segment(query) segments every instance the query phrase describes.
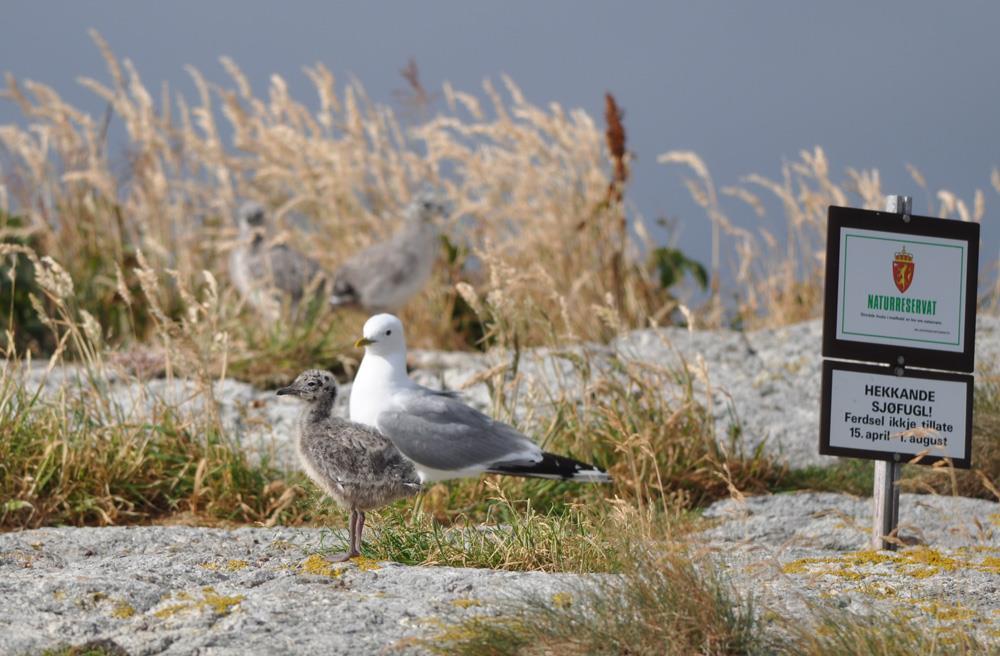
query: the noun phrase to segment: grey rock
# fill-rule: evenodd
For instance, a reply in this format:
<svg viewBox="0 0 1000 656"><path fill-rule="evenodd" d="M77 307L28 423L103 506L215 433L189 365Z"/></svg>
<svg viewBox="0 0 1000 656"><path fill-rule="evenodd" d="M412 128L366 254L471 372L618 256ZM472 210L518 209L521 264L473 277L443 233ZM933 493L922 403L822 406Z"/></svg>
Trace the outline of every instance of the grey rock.
<svg viewBox="0 0 1000 656"><path fill-rule="evenodd" d="M986 500L909 494L901 495L899 536L906 545L894 552L870 552L872 500L828 493L801 493L764 496L718 502L705 511L704 516L717 524L695 536L696 542L704 544L735 587L777 613L804 620L810 616L810 608L826 602L858 614L911 618L929 630L939 627L957 627L962 631L974 631L981 641L995 644L1000 633L1000 605L997 593L1000 576L1000 504Z"/></svg>
<svg viewBox="0 0 1000 656"><path fill-rule="evenodd" d="M855 550L867 548L871 527L872 500L844 494L802 492L796 493L748 497L744 500L728 500L717 502L704 511L703 518L721 520L720 524L700 534L705 539L727 543L750 543L777 546L802 546L830 550ZM901 494L899 523L901 536L939 547L954 548L977 545L1000 548L1000 517L993 516L1000 511L1000 504L986 500L946 496Z"/></svg>
<svg viewBox="0 0 1000 656"><path fill-rule="evenodd" d="M134 527L130 528L51 528L0 535L0 597L3 601L5 631L0 631L0 654L34 653L60 645L104 644L131 654L261 654L424 653L453 623L475 615L490 617L503 614L526 595L547 598L558 592L576 593L592 576L410 566L364 561L340 565L323 560L336 545L338 535L326 529L248 528L233 530L179 527ZM984 641L995 642L1000 623L997 600L1000 553L1000 504L975 499L903 495L901 505L902 536L921 540L923 545L879 554L866 551L871 502L846 495L803 493L764 496L716 503L703 513L710 526L690 539L707 551L740 594L752 594L760 607L805 620L814 605L828 603L854 613L912 617L928 628L958 626L974 632Z"/></svg>
<svg viewBox="0 0 1000 656"><path fill-rule="evenodd" d="M449 624L474 614L494 614L503 602L525 594L553 594L570 588L578 576L450 568L409 567L393 563L329 564L320 556L331 548L332 533L322 529L217 529L174 527L136 527L128 528L55 528L0 534L0 597L3 601L5 630L0 632L0 654L33 653L61 645L80 645L100 640L119 647L129 654L312 654L425 653L421 641L432 640Z"/></svg>

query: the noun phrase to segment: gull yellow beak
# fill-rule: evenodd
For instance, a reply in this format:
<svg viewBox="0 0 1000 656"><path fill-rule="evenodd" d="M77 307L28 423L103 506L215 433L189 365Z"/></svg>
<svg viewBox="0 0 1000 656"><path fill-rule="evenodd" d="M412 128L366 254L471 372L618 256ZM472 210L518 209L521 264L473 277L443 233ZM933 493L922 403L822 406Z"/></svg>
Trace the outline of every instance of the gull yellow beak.
<svg viewBox="0 0 1000 656"><path fill-rule="evenodd" d="M376 340L369 339L364 337L359 339L355 342L355 348L361 348L371 344L375 344Z"/></svg>

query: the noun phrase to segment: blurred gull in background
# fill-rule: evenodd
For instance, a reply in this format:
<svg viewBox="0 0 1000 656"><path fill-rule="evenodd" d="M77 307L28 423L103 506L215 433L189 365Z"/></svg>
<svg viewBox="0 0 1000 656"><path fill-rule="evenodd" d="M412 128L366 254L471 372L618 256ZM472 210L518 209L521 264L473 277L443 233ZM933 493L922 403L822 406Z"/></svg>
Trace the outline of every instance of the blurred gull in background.
<svg viewBox="0 0 1000 656"><path fill-rule="evenodd" d="M386 241L374 244L356 255L341 266L335 274L330 304L336 307L356 307L370 313L398 310L423 289L429 279L440 249L439 236L439 222L449 214L442 196L432 191L420 191L406 208L404 226Z"/></svg>
<svg viewBox="0 0 1000 656"><path fill-rule="evenodd" d="M236 218L239 230L239 242L230 255L229 269L232 282L243 298L255 308L262 316L271 321L278 319L283 303L288 299L294 310L313 285L317 291L325 289L329 279L328 274L313 260L285 244L268 242L268 218L265 208L257 202L248 201L239 208Z"/></svg>

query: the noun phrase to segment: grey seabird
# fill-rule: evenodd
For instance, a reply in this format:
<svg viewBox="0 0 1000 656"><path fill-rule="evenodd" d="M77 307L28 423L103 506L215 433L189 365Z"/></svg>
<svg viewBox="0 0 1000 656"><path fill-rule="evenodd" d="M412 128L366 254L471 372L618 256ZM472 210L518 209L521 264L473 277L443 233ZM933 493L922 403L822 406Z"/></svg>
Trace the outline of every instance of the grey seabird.
<svg viewBox="0 0 1000 656"><path fill-rule="evenodd" d="M427 190L418 193L405 210L404 226L386 241L375 244L361 251L341 266L335 273L330 303L335 307L352 306L371 313L400 309L425 286L432 272L434 263L440 250L438 222L448 214L447 207L438 195Z"/></svg>
<svg viewBox="0 0 1000 656"><path fill-rule="evenodd" d="M352 420L375 428L395 445L404 456L413 462L422 483L489 473L585 482L610 483L612 477L595 466L544 451L530 439L509 425L495 420L470 407L452 395L420 386L408 377L406 365L406 348L402 324L398 318L389 314L380 314L369 318L356 345L365 347L365 353L352 386L350 401L350 415Z"/></svg>
<svg viewBox="0 0 1000 656"><path fill-rule="evenodd" d="M306 474L340 506L350 510L349 533L350 549L336 560L342 561L359 555L366 512L416 494L422 487L412 464L383 436L375 429L331 415L337 391L333 374L320 370L308 370L299 375L292 384L277 391L277 395L294 395L307 402L295 440L299 457Z"/></svg>
<svg viewBox="0 0 1000 656"><path fill-rule="evenodd" d="M278 318L282 304L287 297L293 308L301 302L310 285L319 284L318 290L321 294L328 277L318 263L285 244L270 244L267 239L268 219L265 208L257 202L248 201L239 208L236 219L239 230L239 243L231 253L229 265L231 280L244 299L266 318L273 321Z"/></svg>

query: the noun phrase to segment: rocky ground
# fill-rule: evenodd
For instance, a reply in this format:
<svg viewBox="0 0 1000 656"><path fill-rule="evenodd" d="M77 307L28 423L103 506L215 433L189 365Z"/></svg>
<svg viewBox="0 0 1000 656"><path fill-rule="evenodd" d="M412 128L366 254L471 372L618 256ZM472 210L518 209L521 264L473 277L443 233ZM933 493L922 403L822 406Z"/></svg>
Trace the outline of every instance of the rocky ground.
<svg viewBox="0 0 1000 656"><path fill-rule="evenodd" d="M329 562L330 534L322 529L246 528L233 531L182 527L126 527L93 529L59 528L0 534L0 597L3 609L0 654L33 654L58 646L100 645L113 654L336 654L427 653L446 633L449 624L472 615L502 613L505 603L531 593L555 603L570 599L586 578L572 575L408 566L363 560L341 565ZM866 551L871 502L843 495L802 493L767 496L717 503L704 513L712 525L693 539L714 557L742 592L751 592L774 612L805 616L808 603L829 602L855 612L917 618L929 630L974 631L983 641L1000 642L1000 509L997 504L972 499L903 495L901 509L902 534L917 545L882 554Z"/></svg>
<svg viewBox="0 0 1000 656"><path fill-rule="evenodd" d="M689 331L679 328L634 331L608 344L572 349L572 356L586 355L596 373L614 376L608 364L612 358L636 360L675 370L687 368L694 380L696 399L712 409L718 436L729 436L734 425L739 426L740 448L749 453L763 443L764 450L793 467L831 464L834 459L817 454L820 390L822 325L817 320L776 329L747 332L728 331ZM220 417L230 433L252 451L269 455L279 466L296 467L290 440L301 406L297 400L229 379L215 383L212 391ZM464 400L485 411L491 411L490 392L482 379L485 373L508 365L512 358L502 351L485 354L424 351L411 351L412 377L427 386L461 390ZM531 400L531 417L544 418L547 402L555 397L578 398L587 390L570 358L548 349L534 349L521 354L516 379L507 381L522 400ZM205 395L192 380L156 378L139 385L109 377L107 394L127 417L145 413L157 405L167 404L194 413L203 413ZM1000 361L1000 318L980 317L977 326L977 370L993 372ZM70 366L46 372L44 365L36 364L26 374L27 383L53 393L83 374ZM335 411L346 417L350 384L341 387ZM525 417L527 403L519 404L515 413ZM665 388L665 394L679 393Z"/></svg>
<svg viewBox="0 0 1000 656"><path fill-rule="evenodd" d="M572 576L434 567L413 567L363 560L340 565L329 561L329 532L322 529L254 529L224 530L182 527L123 527L119 528L45 529L0 535L0 597L3 608L0 654L34 654L59 645L98 645L115 654L361 654L425 652L422 640L432 640L450 623L512 595L563 591Z"/></svg>
<svg viewBox="0 0 1000 656"><path fill-rule="evenodd" d="M773 612L793 616L806 615L808 604L825 603L860 614L876 613L882 616L914 619L927 630L971 632L1000 650L1000 504L977 499L901 494L899 535L902 543L897 551L871 551L869 545L871 533L871 500L830 493L803 493L753 497L716 503L704 515L720 523L698 535L697 542L709 548L740 589L750 591Z"/></svg>
<svg viewBox="0 0 1000 656"><path fill-rule="evenodd" d="M450 622L473 614L499 612L504 600L530 593L547 597L571 592L582 580L575 576L413 567L364 561L341 566L327 562L329 533L319 529L242 529L233 531L176 527L134 527L93 529L47 529L0 535L0 654L30 654L61 645L101 645L110 653L147 654L356 653L425 652ZM936 630L956 626L1000 643L1000 505L982 500L904 495L900 510L903 534L913 546L892 554L864 552L870 521L870 500L830 494L786 494L715 503L705 514L711 525L694 539L710 551L741 589L752 590L778 612L803 614L809 602L822 600L850 610L923 618ZM793 466L830 463L817 454L821 326L811 322L776 330L752 332L637 331L609 345L589 347L588 356L598 366L618 356L694 371L698 393L710 400L720 436L738 422L744 449L760 445ZM292 464L288 438L300 409L297 402L229 379L215 384L214 397L224 424L252 450L271 452L279 463ZM466 400L485 408L490 404L488 389L476 379L505 360L504 354L411 353L415 377L426 384L464 390ZM126 414L145 411L162 401L202 412L206 398L191 381L154 379L141 386L111 379L106 392ZM527 395L579 394L583 387L569 358L540 349L523 355L517 381ZM1000 352L1000 320L980 319L977 332L977 366L992 370ZM37 367L27 372L27 382L53 393L80 373L65 367L46 375ZM349 388L343 389L339 411L345 412Z"/></svg>

